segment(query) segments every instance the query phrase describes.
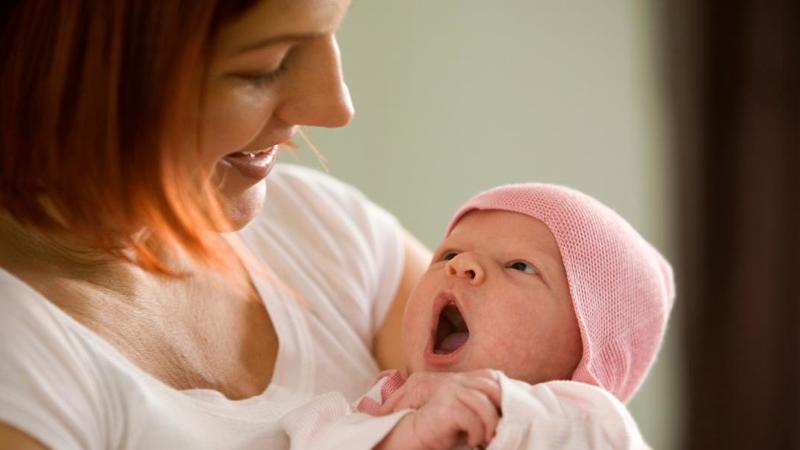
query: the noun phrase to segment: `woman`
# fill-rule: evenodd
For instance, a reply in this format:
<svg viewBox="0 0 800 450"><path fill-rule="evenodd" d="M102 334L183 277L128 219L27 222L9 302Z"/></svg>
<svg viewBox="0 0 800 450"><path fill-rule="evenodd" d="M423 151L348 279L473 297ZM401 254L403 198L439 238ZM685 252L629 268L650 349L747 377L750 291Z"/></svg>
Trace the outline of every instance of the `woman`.
<svg viewBox="0 0 800 450"><path fill-rule="evenodd" d="M335 33L349 6L349 0L70 1L24 0L12 3L2 15L0 106L2 153L0 175L0 448L282 448L288 445L278 423L283 414L316 394L334 389L352 397L368 387L377 368L399 367L399 321L410 286L427 264L428 254L396 221L353 189L308 168L273 166L276 155L303 125L341 128L351 120L353 111L341 71Z"/></svg>

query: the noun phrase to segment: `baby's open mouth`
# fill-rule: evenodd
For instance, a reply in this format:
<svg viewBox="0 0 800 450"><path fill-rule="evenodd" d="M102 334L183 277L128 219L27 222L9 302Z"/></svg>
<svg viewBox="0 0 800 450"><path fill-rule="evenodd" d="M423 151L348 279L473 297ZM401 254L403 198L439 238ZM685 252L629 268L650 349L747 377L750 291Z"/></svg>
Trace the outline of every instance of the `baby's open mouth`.
<svg viewBox="0 0 800 450"><path fill-rule="evenodd" d="M444 307L440 313L435 333L434 350L434 354L446 354L451 353L463 346L469 338L469 330L456 304L450 303Z"/></svg>

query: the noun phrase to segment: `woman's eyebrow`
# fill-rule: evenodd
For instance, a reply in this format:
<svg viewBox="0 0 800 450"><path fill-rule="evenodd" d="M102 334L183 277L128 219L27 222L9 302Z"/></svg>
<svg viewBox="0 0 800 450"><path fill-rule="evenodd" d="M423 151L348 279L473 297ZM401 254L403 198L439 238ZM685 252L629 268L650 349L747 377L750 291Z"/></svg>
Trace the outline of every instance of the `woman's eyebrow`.
<svg viewBox="0 0 800 450"><path fill-rule="evenodd" d="M324 33L318 32L313 32L309 33L287 33L269 37L241 47L234 51L233 54L236 55L273 45L290 42L297 42L316 39L324 35Z"/></svg>

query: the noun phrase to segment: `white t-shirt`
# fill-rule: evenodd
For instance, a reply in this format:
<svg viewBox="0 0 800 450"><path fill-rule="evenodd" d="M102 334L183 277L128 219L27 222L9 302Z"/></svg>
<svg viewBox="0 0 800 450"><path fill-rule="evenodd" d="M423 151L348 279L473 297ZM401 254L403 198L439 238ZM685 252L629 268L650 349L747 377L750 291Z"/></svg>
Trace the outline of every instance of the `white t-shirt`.
<svg viewBox="0 0 800 450"><path fill-rule="evenodd" d="M280 344L272 382L263 394L236 402L211 389L180 391L169 387L131 363L105 341L60 310L19 279L0 269L0 421L24 431L49 447L61 449L155 448L174 449L289 449L288 439L279 422L284 414L321 393L337 390L352 402L372 385L378 368L370 353L371 341L394 297L403 267L403 244L399 224L390 214L370 202L355 189L308 168L278 164L267 180L267 201L262 214L238 234L256 258L267 265L283 286L268 280L251 267L253 281L273 321Z"/></svg>

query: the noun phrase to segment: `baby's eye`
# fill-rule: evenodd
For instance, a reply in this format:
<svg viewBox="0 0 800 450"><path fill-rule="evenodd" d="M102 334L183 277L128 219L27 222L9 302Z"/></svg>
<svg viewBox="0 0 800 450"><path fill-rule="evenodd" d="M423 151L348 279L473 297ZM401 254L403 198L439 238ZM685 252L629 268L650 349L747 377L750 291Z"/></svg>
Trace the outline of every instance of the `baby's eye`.
<svg viewBox="0 0 800 450"><path fill-rule="evenodd" d="M526 262L522 261L514 261L506 265L506 267L526 273L532 274L536 273L536 269L530 264Z"/></svg>
<svg viewBox="0 0 800 450"><path fill-rule="evenodd" d="M456 255L457 257L458 252L454 251L447 251L443 253L441 259L447 261L453 259Z"/></svg>

